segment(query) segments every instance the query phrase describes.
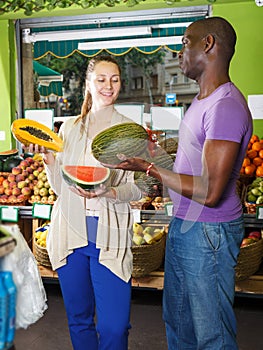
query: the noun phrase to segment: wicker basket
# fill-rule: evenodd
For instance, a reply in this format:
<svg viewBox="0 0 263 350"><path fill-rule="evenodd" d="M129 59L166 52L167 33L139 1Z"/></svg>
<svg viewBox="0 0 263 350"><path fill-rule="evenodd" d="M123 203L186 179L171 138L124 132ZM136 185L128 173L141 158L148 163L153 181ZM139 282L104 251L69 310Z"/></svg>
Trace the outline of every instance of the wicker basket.
<svg viewBox="0 0 263 350"><path fill-rule="evenodd" d="M263 239L260 239L260 240L247 246L243 247L240 248L240 252L238 258L237 265L235 269L236 275L236 280L242 280L246 279L258 271L259 268L262 261L263 253Z"/></svg>
<svg viewBox="0 0 263 350"><path fill-rule="evenodd" d="M132 277L136 278L145 276L146 275L157 269L162 265L164 257L166 240L166 235L164 234L161 239L157 242L153 244L148 245L148 244L137 246L132 246L133 260L133 268Z"/></svg>
<svg viewBox="0 0 263 350"><path fill-rule="evenodd" d="M34 238L33 242L34 246L34 254L37 261L42 265L47 267L52 268L50 260L46 248L39 246L36 242Z"/></svg>

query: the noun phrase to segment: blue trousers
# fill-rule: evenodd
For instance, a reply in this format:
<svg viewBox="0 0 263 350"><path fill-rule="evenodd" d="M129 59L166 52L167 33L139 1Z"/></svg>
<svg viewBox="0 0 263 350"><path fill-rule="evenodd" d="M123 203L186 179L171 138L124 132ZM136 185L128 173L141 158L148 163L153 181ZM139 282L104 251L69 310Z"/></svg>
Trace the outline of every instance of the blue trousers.
<svg viewBox="0 0 263 350"><path fill-rule="evenodd" d="M99 251L91 241L87 247L75 249L73 253L67 257L67 264L57 270L66 311L71 339L74 350L128 350L128 335L130 327L130 312L131 290L131 283L126 283L104 266L99 263L98 259ZM87 217L88 232L93 231L93 235L97 228L97 218L91 217Z"/></svg>
<svg viewBox="0 0 263 350"><path fill-rule="evenodd" d="M166 327L166 331L169 350L197 350L237 350L236 335L236 321L233 308L235 285L235 267L240 246L244 233L243 218L224 223L208 223L184 221L175 217L170 224L166 247L165 260L165 272L163 302L163 314Z"/></svg>

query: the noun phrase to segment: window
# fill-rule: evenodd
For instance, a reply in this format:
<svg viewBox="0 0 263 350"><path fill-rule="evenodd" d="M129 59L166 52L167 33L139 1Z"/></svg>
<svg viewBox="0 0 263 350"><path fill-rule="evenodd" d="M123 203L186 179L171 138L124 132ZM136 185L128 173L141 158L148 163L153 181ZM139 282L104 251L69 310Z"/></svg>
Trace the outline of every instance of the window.
<svg viewBox="0 0 263 350"><path fill-rule="evenodd" d="M137 78L133 78L132 81L132 89L134 90L143 89L143 77L135 77Z"/></svg>

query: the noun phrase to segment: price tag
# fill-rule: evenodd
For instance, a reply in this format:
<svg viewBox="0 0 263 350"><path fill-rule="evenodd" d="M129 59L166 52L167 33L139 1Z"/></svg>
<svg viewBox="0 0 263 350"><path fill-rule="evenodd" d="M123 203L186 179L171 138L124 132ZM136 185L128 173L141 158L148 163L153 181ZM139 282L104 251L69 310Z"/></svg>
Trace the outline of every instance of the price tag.
<svg viewBox="0 0 263 350"><path fill-rule="evenodd" d="M20 210L16 207L10 206L1 206L0 209L0 219L3 221L18 222L18 210Z"/></svg>
<svg viewBox="0 0 263 350"><path fill-rule="evenodd" d="M138 209L132 209L134 220L134 222L139 223L141 222L141 211Z"/></svg>
<svg viewBox="0 0 263 350"><path fill-rule="evenodd" d="M165 209L165 215L169 216L173 216L173 204L171 203L166 203L164 207Z"/></svg>
<svg viewBox="0 0 263 350"><path fill-rule="evenodd" d="M256 218L259 219L263 219L263 206L258 206L256 212Z"/></svg>
<svg viewBox="0 0 263 350"><path fill-rule="evenodd" d="M52 207L53 206L49 204L35 203L33 204L32 213L32 217L37 218L39 218L43 219L50 220L51 213Z"/></svg>

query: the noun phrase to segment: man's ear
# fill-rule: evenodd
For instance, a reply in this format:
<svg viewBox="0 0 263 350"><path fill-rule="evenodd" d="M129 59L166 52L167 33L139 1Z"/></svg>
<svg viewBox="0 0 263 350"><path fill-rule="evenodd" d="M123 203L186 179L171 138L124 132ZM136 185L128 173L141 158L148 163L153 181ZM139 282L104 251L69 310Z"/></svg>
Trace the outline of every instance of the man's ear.
<svg viewBox="0 0 263 350"><path fill-rule="evenodd" d="M206 52L210 51L213 47L215 43L215 39L213 35L212 34L208 34L205 38L205 52Z"/></svg>

